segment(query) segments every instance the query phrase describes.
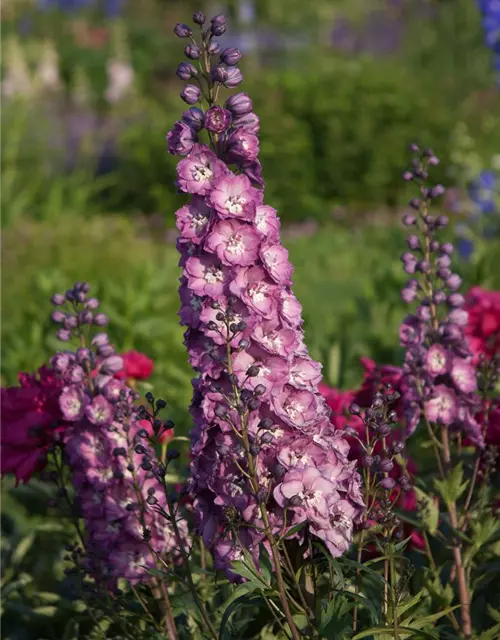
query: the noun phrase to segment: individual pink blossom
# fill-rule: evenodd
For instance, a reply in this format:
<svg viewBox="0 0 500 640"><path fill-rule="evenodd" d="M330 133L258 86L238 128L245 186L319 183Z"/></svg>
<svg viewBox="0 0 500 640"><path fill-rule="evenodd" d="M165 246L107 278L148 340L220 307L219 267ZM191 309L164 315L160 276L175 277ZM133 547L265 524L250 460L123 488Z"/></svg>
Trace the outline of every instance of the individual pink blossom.
<svg viewBox="0 0 500 640"><path fill-rule="evenodd" d="M184 206L176 212L176 226L185 238L196 244L201 243L209 228L211 213L209 208L201 197L194 197L189 205Z"/></svg>
<svg viewBox="0 0 500 640"><path fill-rule="evenodd" d="M427 351L425 358L425 363L426 371L433 377L444 375L450 371L452 356L449 351L439 344L433 344Z"/></svg>
<svg viewBox="0 0 500 640"><path fill-rule="evenodd" d="M256 207L255 220L255 226L260 235L268 241L276 243L279 241L280 223L276 210L267 205L261 205Z"/></svg>
<svg viewBox="0 0 500 640"><path fill-rule="evenodd" d="M254 267L248 267L240 270L230 285L230 291L241 299L254 311L259 314L264 318L270 318L275 314L277 303L278 288L267 276L266 271L259 265Z"/></svg>
<svg viewBox="0 0 500 640"><path fill-rule="evenodd" d="M203 255L199 257L190 257L187 261L185 270L191 291L197 295L202 296L206 295L216 297L222 295L226 285L230 278L230 274L223 268L221 264L216 258L209 255Z"/></svg>
<svg viewBox="0 0 500 640"><path fill-rule="evenodd" d="M218 159L216 155L203 145L195 144L189 154L184 160L180 161L177 167L177 186L183 191L190 194L197 194L201 196L207 195L222 176L228 172L226 165Z"/></svg>
<svg viewBox="0 0 500 640"><path fill-rule="evenodd" d="M271 277L277 284L284 285L290 285L293 268L288 259L288 251L280 245L274 244L265 244L261 246L260 253L262 261Z"/></svg>
<svg viewBox="0 0 500 640"><path fill-rule="evenodd" d="M335 484L321 474L321 471L316 468L306 466L302 469L295 468L286 473L281 484L277 486L274 492L274 497L280 506L289 508L293 511L305 512L310 511L317 517L328 517L328 502L332 497L337 495ZM296 497L296 504L293 502Z"/></svg>
<svg viewBox="0 0 500 640"><path fill-rule="evenodd" d="M218 221L205 241L206 249L216 254L223 264L230 265L250 266L255 263L259 251L260 239L252 226L229 219Z"/></svg>
<svg viewBox="0 0 500 640"><path fill-rule="evenodd" d="M472 364L461 358L455 357L451 367L451 377L457 389L462 392L469 393L476 391L477 385L476 372Z"/></svg>
<svg viewBox="0 0 500 640"><path fill-rule="evenodd" d="M225 218L236 218L240 220L252 221L255 216L256 206L260 204L261 198L260 194L256 189L252 187L249 179L243 175L229 175L219 180L214 188L210 193L208 199L210 206L214 207L221 216Z"/></svg>
<svg viewBox="0 0 500 640"><path fill-rule="evenodd" d="M433 397L425 402L425 412L429 421L438 423L442 425L449 425L457 418L459 405L455 391L444 385L437 385L433 391Z"/></svg>

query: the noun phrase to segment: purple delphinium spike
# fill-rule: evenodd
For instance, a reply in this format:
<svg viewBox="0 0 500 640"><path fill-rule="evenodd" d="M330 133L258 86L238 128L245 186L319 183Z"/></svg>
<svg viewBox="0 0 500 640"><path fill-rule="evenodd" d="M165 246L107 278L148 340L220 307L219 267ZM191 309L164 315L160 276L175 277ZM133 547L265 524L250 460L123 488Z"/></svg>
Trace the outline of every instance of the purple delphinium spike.
<svg viewBox="0 0 500 640"><path fill-rule="evenodd" d="M96 580L112 588L120 577L132 583L148 581L151 575L147 570L161 566L157 558L178 560L178 544L170 521L159 512L166 507L166 498L160 478L153 448L141 434L148 423L141 419L141 413L135 402L138 396L125 382L112 376L123 367L122 358L115 354L106 333L100 332L92 337L88 346L57 353L50 361L60 379L59 409L65 422L64 437L64 459L70 471L78 509L85 526L83 567ZM94 317L91 311L90 323L81 314L81 308L96 310L99 306L99 300L86 297L90 287L85 283L77 283L64 297L60 294L53 296L53 303L62 306L67 301L64 320L75 319L69 324L67 342L74 337L80 346L84 340L83 325L92 324ZM187 523L179 518L178 527L188 542Z"/></svg>
<svg viewBox="0 0 500 640"><path fill-rule="evenodd" d="M463 328L467 323L467 312L462 309L464 298L457 290L461 283L460 276L451 272L452 244L439 242L438 231L446 227L449 220L444 216L435 217L429 213L430 204L445 191L441 185L430 188L426 185L428 167L437 163L437 159L432 152L416 150L411 170L405 172L404 179L414 181L420 189L420 199L414 198L409 205L418 213L404 216L402 221L410 230L408 241L409 251L402 256L404 270L410 274L417 274L402 289L402 300L409 304L417 302L416 311L405 318L400 329L400 343L406 350L405 362L403 367L406 390L404 397L404 409L406 420L406 436L412 435L422 418L453 431L464 431L478 447L484 446L484 439L479 425L473 417L478 404L476 376Z"/></svg>
<svg viewBox="0 0 500 640"><path fill-rule="evenodd" d="M322 367L311 359L304 343L301 308L291 289L293 269L279 237L279 221L275 209L262 203L264 194L259 160L258 119L252 112L252 100L243 92L227 99L224 110L215 104L220 85L235 86L242 78L236 66L224 67L210 55L214 42L202 31L201 60L208 60L203 76L208 84L202 91L208 103L203 128L193 127L184 140L196 139L193 147L178 164L177 185L193 199L176 213L182 269L180 323L187 327L185 338L189 361L199 376L193 381L194 393L191 411L195 423L191 438L191 488L201 536L214 555L216 567L223 569L232 580L231 562L241 556L240 542L257 560L260 543L269 544L269 537L303 522L337 556L350 546L353 528L363 510L359 477L348 457L349 445L329 422L329 411L318 389ZM185 155L178 121L168 136L170 152ZM239 55L232 50L221 55L222 63L237 65ZM216 36L225 22L220 15L212 23L211 33ZM300 539L304 534L304 529L294 535Z"/></svg>

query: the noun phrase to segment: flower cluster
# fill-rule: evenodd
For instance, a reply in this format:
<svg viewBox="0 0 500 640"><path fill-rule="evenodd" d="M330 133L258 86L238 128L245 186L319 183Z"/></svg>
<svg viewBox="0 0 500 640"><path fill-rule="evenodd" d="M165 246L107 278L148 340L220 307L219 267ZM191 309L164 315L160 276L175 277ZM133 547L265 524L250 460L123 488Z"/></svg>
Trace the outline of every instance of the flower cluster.
<svg viewBox="0 0 500 640"><path fill-rule="evenodd" d="M285 535L288 528L304 522L315 536L321 538L334 556L343 553L350 545L353 527L363 507L358 476L348 457L349 445L332 427L327 406L318 390L322 367L310 358L303 338L301 307L291 290L292 267L279 236L280 223L275 210L263 203L258 155L258 118L251 112L251 98L242 93L231 96L222 108L213 104L220 86L234 87L239 52L225 49L214 66L211 58L220 54L212 39L225 27L225 19L218 15L204 31L205 17L195 13L194 19L200 26L202 44L186 46L187 57L204 60L197 77L206 81L207 111L192 107L167 135L170 152L188 156L177 164L177 186L193 198L177 212L178 248L181 255L181 324L187 326L185 340L191 364L199 376L194 380L191 485L200 532L207 547L213 551L216 564L231 576L230 562L240 557L242 545L258 558L259 543L267 544L270 536ZM191 37L191 28L177 24L176 33L181 37ZM208 145L199 139L204 127ZM188 72L183 62L181 75Z"/></svg>
<svg viewBox="0 0 500 640"><path fill-rule="evenodd" d="M500 291L488 291L479 287L474 287L466 294L464 309L468 314L468 321L465 327L465 334L476 363L482 358L491 358L496 354L500 353Z"/></svg>
<svg viewBox="0 0 500 640"><path fill-rule="evenodd" d="M147 569L158 566L158 557L173 553L177 543L169 521L160 514L167 504L161 479L165 474L165 467L155 462L155 454L149 436L152 428L135 403L138 396L120 377L139 377L143 369L124 364L124 359L115 353L106 333L89 334L90 325L102 326L107 324L107 317L98 312L99 300L88 296L90 286L86 283L76 283L73 288L52 298L55 309L52 314L53 321L61 326L57 333L60 340L68 342L76 337L79 348L58 352L51 360L51 368L41 367L38 377L23 374L20 378L21 388L2 389L3 412L2 421L2 454L3 471L16 471L18 479L27 480L34 471L42 467L48 450L60 445L65 465L69 467L76 500L76 511L85 522L85 552L84 567L91 576L112 585L119 578L125 578L132 582L147 580ZM130 361L145 364L141 354L134 354ZM182 521L180 526L187 540L186 523ZM59 469L61 483L63 479L63 470Z"/></svg>
<svg viewBox="0 0 500 640"><path fill-rule="evenodd" d="M428 177L428 167L437 164L438 160L430 150L421 153L415 144L413 150L415 154L411 170L405 172L404 178L415 182L419 187L421 198L415 198L409 203L416 213L404 214L403 223L412 230L408 238L408 251L402 255L403 269L412 277L403 288L401 295L404 302L409 303L418 302L417 310L405 318L400 328L400 343L407 350L403 367L405 389L404 408L407 435L411 435L417 427L422 416L431 423L457 431L465 431L471 440L481 448L484 444L480 428L474 417L478 399L476 392L477 388L476 372L472 362L472 355L463 333L468 321L468 314L463 308L466 299L458 291L461 285L461 278L451 270L452 244L437 240L437 232L447 226L449 220L444 216L433 217L429 212L430 203L445 192L441 184L430 188L424 185Z"/></svg>
<svg viewBox="0 0 500 640"><path fill-rule="evenodd" d="M497 0L478 0L478 4L482 15L482 21L485 34L485 43L493 51L494 57L494 64L495 68L499 73L499 84L500 82L500 6Z"/></svg>

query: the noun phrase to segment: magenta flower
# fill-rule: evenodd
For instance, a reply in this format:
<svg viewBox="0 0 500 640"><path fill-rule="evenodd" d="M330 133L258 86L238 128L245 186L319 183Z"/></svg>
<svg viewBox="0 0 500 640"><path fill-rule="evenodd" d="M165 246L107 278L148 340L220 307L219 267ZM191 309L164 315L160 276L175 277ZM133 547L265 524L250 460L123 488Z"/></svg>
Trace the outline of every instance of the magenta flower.
<svg viewBox="0 0 500 640"><path fill-rule="evenodd" d="M84 398L83 394L79 388L75 386L72 386L64 388L59 398L59 405L63 416L66 421L73 422L78 420L83 416L84 404Z"/></svg>
<svg viewBox="0 0 500 640"><path fill-rule="evenodd" d="M425 402L425 412L429 421L444 425L449 425L454 421L458 414L459 406L455 392L451 389L444 385L437 385L433 391L433 397L429 400Z"/></svg>
<svg viewBox="0 0 500 640"><path fill-rule="evenodd" d="M228 158L237 163L242 162L249 162L254 161L257 159L259 152L259 141L257 135L248 131L241 127L233 132L228 139Z"/></svg>
<svg viewBox="0 0 500 640"><path fill-rule="evenodd" d="M270 242L276 243L279 241L280 223L276 210L267 205L261 205L256 208L255 221L255 227L261 236Z"/></svg>
<svg viewBox="0 0 500 640"><path fill-rule="evenodd" d="M254 229L251 226L229 219L219 221L215 226L206 240L205 245L206 249L217 254L222 263L230 266L233 265L248 266L254 264L257 258L260 244L260 238Z"/></svg>
<svg viewBox="0 0 500 640"><path fill-rule="evenodd" d="M274 496L278 504L283 507L288 507L301 514L311 511L313 515L328 518L328 502L334 496L338 495L336 489L336 484L324 477L319 470L313 467L306 467L303 469L294 469L286 473L281 484L277 486L274 492Z"/></svg>
<svg viewBox="0 0 500 640"><path fill-rule="evenodd" d="M319 401L318 396L306 390L299 390L288 384L282 388L273 390L272 405L274 410L279 417L286 423L301 429L306 429L313 424L317 418Z"/></svg>
<svg viewBox="0 0 500 640"><path fill-rule="evenodd" d="M452 357L450 353L440 344L434 344L427 351L425 358L426 371L433 377L434 377L448 373L450 369Z"/></svg>
<svg viewBox="0 0 500 640"><path fill-rule="evenodd" d="M113 418L113 411L112 406L104 396L98 394L85 408L85 415L92 424L102 426L110 423Z"/></svg>
<svg viewBox="0 0 500 640"><path fill-rule="evenodd" d="M416 315L409 315L404 320L400 328L400 341L401 345L406 347L418 345L422 343L424 338L424 326L421 320Z"/></svg>
<svg viewBox="0 0 500 640"><path fill-rule="evenodd" d="M251 186L250 180L245 175L228 175L217 182L214 188L211 192L208 197L209 204L217 210L221 217L226 218L236 218L249 221L254 220L256 207L261 203L261 196L257 190Z"/></svg>
<svg viewBox="0 0 500 640"><path fill-rule="evenodd" d="M187 260L185 269L189 286L192 292L200 296L208 295L214 297L220 296L223 293L225 286L229 280L230 275L215 258L209 255L203 255L200 257L192 257Z"/></svg>
<svg viewBox="0 0 500 640"><path fill-rule="evenodd" d="M199 244L205 236L209 226L211 213L209 209L202 198L197 197L193 197L191 204L183 207L176 212L176 227L182 232L184 237L195 244Z"/></svg>
<svg viewBox="0 0 500 640"><path fill-rule="evenodd" d="M476 391L477 385L476 373L474 367L468 362L462 358L454 358L451 370L451 377L455 385L460 392L469 393Z"/></svg>
<svg viewBox="0 0 500 640"><path fill-rule="evenodd" d="M290 285L293 271L293 267L288 260L288 251L282 246L274 244L266 244L261 247L260 254L262 260L268 272L276 283L282 285Z"/></svg>
<svg viewBox="0 0 500 640"><path fill-rule="evenodd" d="M218 159L216 155L203 145L195 144L192 149L187 158L179 162L177 169L177 186L183 191L190 194L197 194L201 196L207 195L220 178L228 172L227 168L225 164Z"/></svg>
<svg viewBox="0 0 500 640"><path fill-rule="evenodd" d="M175 123L173 128L167 135L168 149L171 154L176 155L187 155L192 150L196 140L195 133L185 122L179 121Z"/></svg>

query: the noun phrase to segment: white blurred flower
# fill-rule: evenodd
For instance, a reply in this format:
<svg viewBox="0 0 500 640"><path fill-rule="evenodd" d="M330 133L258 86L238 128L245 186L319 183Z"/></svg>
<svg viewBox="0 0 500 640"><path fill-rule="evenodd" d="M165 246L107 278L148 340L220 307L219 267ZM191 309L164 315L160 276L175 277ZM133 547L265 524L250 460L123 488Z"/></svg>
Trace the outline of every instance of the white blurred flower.
<svg viewBox="0 0 500 640"><path fill-rule="evenodd" d="M61 85L59 70L59 60L58 55L53 43L49 41L45 41L43 45L43 49L36 73L35 80L38 89L51 91L55 91L59 89Z"/></svg>
<svg viewBox="0 0 500 640"><path fill-rule="evenodd" d="M132 93L134 84L135 76L134 71L129 62L125 62L117 59L110 59L107 64L108 85L105 94L106 99L109 103L113 104L118 102Z"/></svg>
<svg viewBox="0 0 500 640"><path fill-rule="evenodd" d="M15 36L11 36L7 42L5 49L5 66L4 79L2 82L2 92L7 98L26 97L30 95L33 91L33 84L31 74L24 54L24 50Z"/></svg>

